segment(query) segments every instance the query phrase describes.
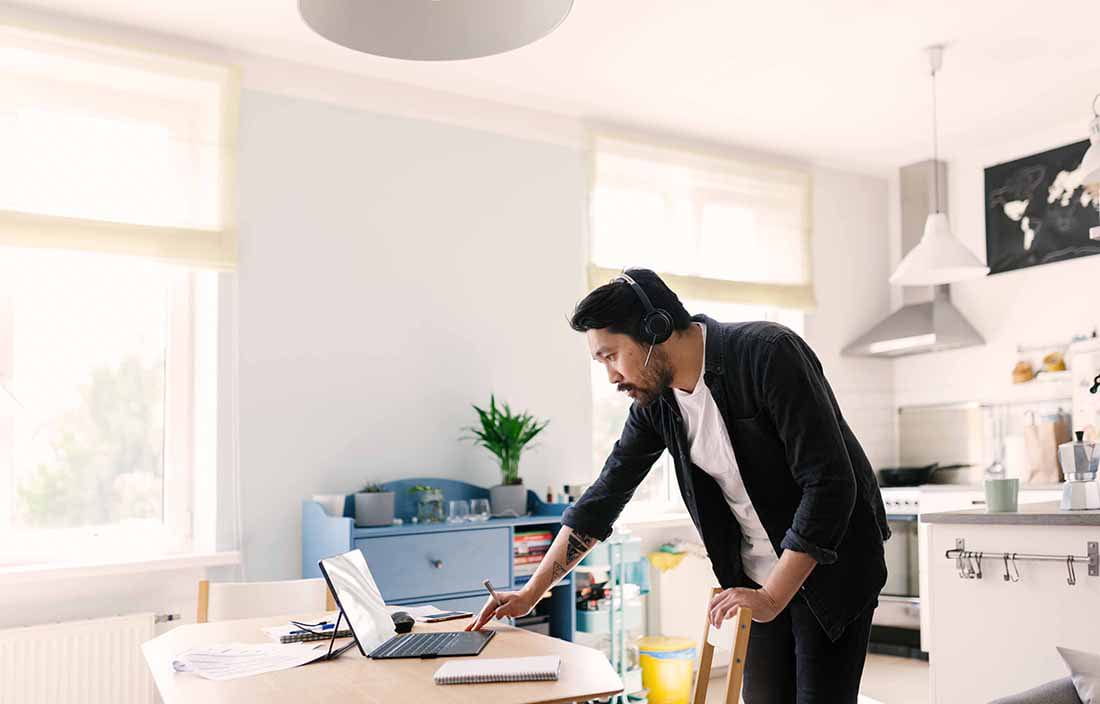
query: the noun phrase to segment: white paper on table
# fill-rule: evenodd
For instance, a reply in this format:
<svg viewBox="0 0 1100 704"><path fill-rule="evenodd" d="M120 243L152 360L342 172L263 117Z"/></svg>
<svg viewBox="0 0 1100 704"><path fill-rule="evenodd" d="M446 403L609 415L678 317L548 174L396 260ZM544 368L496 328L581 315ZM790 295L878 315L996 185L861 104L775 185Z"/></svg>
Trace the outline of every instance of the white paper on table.
<svg viewBox="0 0 1100 704"><path fill-rule="evenodd" d="M305 643L284 644L270 643L231 643L190 649L175 656L171 665L178 672L190 672L210 680L227 680L293 668L319 659L327 654L327 644Z"/></svg>

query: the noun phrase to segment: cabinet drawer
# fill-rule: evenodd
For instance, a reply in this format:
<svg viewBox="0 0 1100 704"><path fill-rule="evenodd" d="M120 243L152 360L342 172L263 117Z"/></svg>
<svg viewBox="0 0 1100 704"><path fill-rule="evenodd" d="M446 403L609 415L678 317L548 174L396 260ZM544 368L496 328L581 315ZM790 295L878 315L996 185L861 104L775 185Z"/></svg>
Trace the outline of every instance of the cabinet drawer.
<svg viewBox="0 0 1100 704"><path fill-rule="evenodd" d="M482 580L489 579L496 585L508 585L511 554L508 528L491 528L368 538L356 540L355 547L361 549L385 600L401 600L427 596L482 590Z"/></svg>

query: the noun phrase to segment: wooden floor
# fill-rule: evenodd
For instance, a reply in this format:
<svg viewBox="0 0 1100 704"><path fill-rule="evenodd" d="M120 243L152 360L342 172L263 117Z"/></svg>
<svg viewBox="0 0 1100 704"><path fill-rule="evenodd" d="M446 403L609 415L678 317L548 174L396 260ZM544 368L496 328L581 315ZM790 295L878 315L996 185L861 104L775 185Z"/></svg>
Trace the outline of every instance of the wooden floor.
<svg viewBox="0 0 1100 704"><path fill-rule="evenodd" d="M927 704L929 695L928 684L928 663L918 660L881 655L868 654L861 686L862 704ZM724 674L712 679L706 704L723 704Z"/></svg>

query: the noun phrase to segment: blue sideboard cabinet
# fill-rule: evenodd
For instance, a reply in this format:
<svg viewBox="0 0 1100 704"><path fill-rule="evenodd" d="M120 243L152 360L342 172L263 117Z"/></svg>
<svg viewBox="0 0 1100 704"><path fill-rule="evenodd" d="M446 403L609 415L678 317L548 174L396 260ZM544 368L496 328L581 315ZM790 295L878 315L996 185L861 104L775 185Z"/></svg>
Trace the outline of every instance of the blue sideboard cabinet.
<svg viewBox="0 0 1100 704"><path fill-rule="evenodd" d="M565 504L547 504L528 491L528 516L516 518L492 518L483 522L414 524L408 520L416 512L407 487L424 483L444 490L444 500L488 498L487 489L462 482L438 479L407 479L383 484L383 488L396 492L394 512L405 520L404 526L358 527L354 524L353 496L347 496L343 516L328 516L320 504L307 500L302 505L302 577L321 577L317 560L354 549L361 549L386 603L397 605L431 604L445 610L479 611L487 597L481 581L488 579L499 589L519 589L530 577L513 575L513 541L516 531L547 529L557 535ZM550 635L572 642L576 624L574 580L572 573L550 591Z"/></svg>

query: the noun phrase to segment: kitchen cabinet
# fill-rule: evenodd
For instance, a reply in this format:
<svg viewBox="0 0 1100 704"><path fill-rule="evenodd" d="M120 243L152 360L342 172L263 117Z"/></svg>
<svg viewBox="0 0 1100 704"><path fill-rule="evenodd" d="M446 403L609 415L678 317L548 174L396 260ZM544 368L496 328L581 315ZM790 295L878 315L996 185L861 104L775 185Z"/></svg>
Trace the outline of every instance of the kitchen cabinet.
<svg viewBox="0 0 1100 704"><path fill-rule="evenodd" d="M1057 502L1025 503L1014 514L987 514L982 509L922 514L921 526L925 531L922 577L927 585L922 595L922 615L927 617L930 640L930 694L932 703L983 702L1016 693L1068 674L1056 650L1056 645L1100 653L1100 613L1100 576L1091 576L1086 562L1074 562L1075 584L1070 584L1065 556L1089 557L1089 543L1100 543L1100 511L1059 512ZM961 540L966 550L983 551L981 578L966 576L965 564L946 556ZM1019 561L1007 567L1004 552L1061 557L1053 561Z"/></svg>
<svg viewBox="0 0 1100 704"><path fill-rule="evenodd" d="M983 510L985 505L984 490L981 486L967 485L928 485L921 487L919 499L919 515L968 510ZM921 598L920 621L920 632L921 650L931 653L934 647L929 618L929 612L923 596L929 593L928 577L930 568L927 561L928 533L927 523L921 521L918 525L918 556L919 594ZM1020 488L1018 502L1021 506L1061 500L1061 485L1043 485Z"/></svg>

